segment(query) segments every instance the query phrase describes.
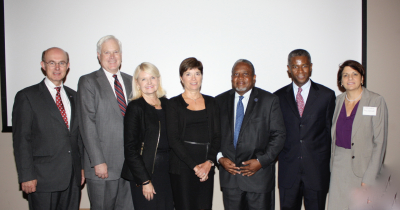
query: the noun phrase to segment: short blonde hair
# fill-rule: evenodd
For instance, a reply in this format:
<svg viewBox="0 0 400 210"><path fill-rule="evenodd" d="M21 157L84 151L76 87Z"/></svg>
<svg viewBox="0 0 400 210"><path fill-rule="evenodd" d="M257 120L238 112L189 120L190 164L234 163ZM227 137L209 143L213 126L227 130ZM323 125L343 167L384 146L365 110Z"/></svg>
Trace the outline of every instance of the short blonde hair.
<svg viewBox="0 0 400 210"><path fill-rule="evenodd" d="M159 79L159 85L156 93L158 98L162 97L166 95L166 91L163 89L162 84L161 76L159 71L157 67L154 65L148 62L144 62L137 66L133 75L132 82L132 89L135 91L132 91L132 97L128 100L134 100L138 98L142 97L142 92L139 90L137 82L138 77L140 72L142 72L142 71L151 75Z"/></svg>

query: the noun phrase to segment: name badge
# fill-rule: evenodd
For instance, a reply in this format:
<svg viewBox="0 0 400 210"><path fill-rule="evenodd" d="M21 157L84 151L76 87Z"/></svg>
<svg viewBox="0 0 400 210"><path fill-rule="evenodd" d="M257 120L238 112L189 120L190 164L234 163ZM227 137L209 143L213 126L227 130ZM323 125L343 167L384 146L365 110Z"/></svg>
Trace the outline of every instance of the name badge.
<svg viewBox="0 0 400 210"><path fill-rule="evenodd" d="M364 106L363 109L363 115L372 116L376 116L377 107L372 107Z"/></svg>

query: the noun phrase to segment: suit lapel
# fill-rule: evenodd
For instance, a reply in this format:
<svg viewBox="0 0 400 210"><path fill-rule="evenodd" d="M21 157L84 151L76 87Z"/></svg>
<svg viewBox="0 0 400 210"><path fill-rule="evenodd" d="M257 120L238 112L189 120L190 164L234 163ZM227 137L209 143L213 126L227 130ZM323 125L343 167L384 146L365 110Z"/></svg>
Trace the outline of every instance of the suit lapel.
<svg viewBox="0 0 400 210"><path fill-rule="evenodd" d="M123 79L125 88L126 96L127 99L129 99L131 95L132 91L132 87L131 85L132 81L129 79L131 79L130 76L127 76L121 72L121 75ZM128 100L127 103L128 105Z"/></svg>
<svg viewBox="0 0 400 210"><path fill-rule="evenodd" d="M369 91L364 88L363 89L363 94L359 102L359 104L356 113L353 123L352 134L352 139L354 139L354 136L359 128L362 124L363 113L363 107L368 105L369 103Z"/></svg>
<svg viewBox="0 0 400 210"><path fill-rule="evenodd" d="M311 81L311 84L308 96L306 102L305 107L303 113L303 117L307 115L310 112L312 112L312 107L314 103L317 99L319 95L318 91L318 87Z"/></svg>
<svg viewBox="0 0 400 210"><path fill-rule="evenodd" d="M44 108L48 110L49 113L61 123L64 125L65 129L67 129L64 120L61 115L60 111L57 106L48 89L46 85L43 80L39 85L40 92L41 90L40 96L44 102L45 106Z"/></svg>
<svg viewBox="0 0 400 210"><path fill-rule="evenodd" d="M73 96L65 87L64 85L64 89L68 98L70 102L71 111L70 128L70 132L75 124L75 100Z"/></svg>
<svg viewBox="0 0 400 210"><path fill-rule="evenodd" d="M253 87L253 89L250 95L250 97L247 106L243 121L241 127L241 133L243 129L246 125L247 125L251 118L251 115L254 109L254 107L257 103L258 100L259 99L255 100L257 98L258 92L257 88Z"/></svg>
<svg viewBox="0 0 400 210"><path fill-rule="evenodd" d="M99 68L101 69L97 71L97 81L99 85L101 94L102 93L104 93L105 97L106 98L107 98L111 106L117 114L118 113L122 118L122 114L120 109L116 98L114 92L113 88L111 87L109 82L102 68Z"/></svg>
<svg viewBox="0 0 400 210"><path fill-rule="evenodd" d="M234 135L234 117L234 106L237 106L233 103L235 103L235 91L233 90L231 90L229 94L229 96L227 106L229 122L230 123L229 126L231 130L231 132L232 138ZM232 144L233 142L233 138L232 139Z"/></svg>
<svg viewBox="0 0 400 210"><path fill-rule="evenodd" d="M286 94L285 97L288 102L289 105L297 118L300 118L300 115L298 110L296 101L295 100L293 89L293 85L291 82L290 86L289 84L286 90Z"/></svg>
<svg viewBox="0 0 400 210"><path fill-rule="evenodd" d="M334 147L336 139L336 127L338 116L340 115L340 111L343 105L344 99L344 94L339 95L336 99L337 102L336 105L333 118L332 121L333 122L332 125L332 143L333 147Z"/></svg>

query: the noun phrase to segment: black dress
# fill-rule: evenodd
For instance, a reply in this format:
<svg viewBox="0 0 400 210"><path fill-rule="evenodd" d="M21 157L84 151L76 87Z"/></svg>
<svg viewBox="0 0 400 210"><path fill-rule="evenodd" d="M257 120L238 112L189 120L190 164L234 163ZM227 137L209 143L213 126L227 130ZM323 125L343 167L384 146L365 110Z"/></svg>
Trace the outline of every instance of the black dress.
<svg viewBox="0 0 400 210"><path fill-rule="evenodd" d="M194 170L186 164L182 162L180 165L180 174L171 174L171 182L175 206L176 210L211 209L212 205L214 176L214 168L212 166L208 176L208 180L204 182L200 182L200 178L196 177ZM204 163L207 159L207 156L209 152L210 142L207 114L207 110L193 111L188 109L185 111L186 117L186 124L185 133L183 138L184 146L191 158L198 164Z"/></svg>
<svg viewBox="0 0 400 210"><path fill-rule="evenodd" d="M151 201L146 200L143 195L142 186L136 187L136 183L132 181L130 182L132 191L132 197L135 210L173 210L173 206L172 191L170 182L169 169L169 147L167 138L165 113L163 109L157 110L156 110L161 127L159 143L158 142L157 152L154 165L154 171L151 177L151 181L154 187L156 193Z"/></svg>

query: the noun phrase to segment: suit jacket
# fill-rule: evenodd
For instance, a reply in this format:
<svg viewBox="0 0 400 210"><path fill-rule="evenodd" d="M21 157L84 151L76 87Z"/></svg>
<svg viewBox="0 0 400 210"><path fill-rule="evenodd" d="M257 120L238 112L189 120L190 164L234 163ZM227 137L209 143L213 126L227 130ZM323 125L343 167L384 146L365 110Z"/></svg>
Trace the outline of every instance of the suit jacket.
<svg viewBox="0 0 400 210"><path fill-rule="evenodd" d="M124 148L125 160L121 176L127 180L134 181L137 185L141 185L145 181L150 180L153 173L156 155L160 138L161 126L167 126L160 123L155 107L147 103L142 97L132 101L128 105L124 121ZM158 98L160 99L163 110L166 110L168 98Z"/></svg>
<svg viewBox="0 0 400 210"><path fill-rule="evenodd" d="M103 180L95 175L94 166L102 163L106 163L109 177L104 180L115 180L120 178L124 160L123 133L123 118L116 98L114 94L114 90L111 86L102 68L89 74L83 76L79 79L78 86L78 94L80 114L80 128L84 146L85 146L84 161L85 177L89 179L99 180ZM127 74L121 72L125 88L126 94L129 95L132 90L132 77Z"/></svg>
<svg viewBox="0 0 400 210"><path fill-rule="evenodd" d="M331 139L331 130L332 118L335 106L335 95L334 91L321 85L311 81L311 87L306 102L302 117L300 116L295 99L292 83L282 88L274 93L279 97L280 105L282 111L287 133L286 138L285 145L282 151L279 155L278 183L280 187L291 188L296 178L302 176L304 182L306 187L316 191L323 190L328 190L330 177L329 163L330 159ZM301 167L303 171L300 173Z"/></svg>
<svg viewBox="0 0 400 210"><path fill-rule="evenodd" d="M380 171L381 170L386 149L388 130L388 110L384 98L378 94L372 92L363 87L363 91L353 123L351 138L351 147L352 157L351 161L354 174L362 179L362 182L368 185L374 184L376 178ZM339 114L345 100L346 92L337 97L335 110L333 118L332 135L332 155L331 168L334 159L336 136L336 125ZM363 115L363 111L364 107L376 107L376 116Z"/></svg>
<svg viewBox="0 0 400 210"><path fill-rule="evenodd" d="M238 166L242 166L242 162L252 159L258 159L263 167L253 175L249 177L245 177L240 175L232 175L220 165L220 181L221 187L230 188L239 188L244 191L259 193L265 193L270 192L274 189L275 183L275 161L277 156L283 147L285 139L285 128L278 97L260 88L254 87L251 92L243 121L241 127L236 149L236 151L233 144L234 132L234 108L237 104L234 104L235 90L233 89L223 93L216 97L217 102L220 108L221 124L221 132L222 134L220 151L224 157L228 158Z"/></svg>
<svg viewBox="0 0 400 210"><path fill-rule="evenodd" d="M56 104L43 80L38 84L25 88L16 94L12 115L13 131L13 143L19 183L37 179L37 192L53 192L66 190L69 185L71 178L72 169L79 187L80 185L82 167L81 163L82 145L79 135L78 121L76 111L76 92L64 85L64 89L70 101L71 108L70 131L67 127Z"/></svg>
<svg viewBox="0 0 400 210"><path fill-rule="evenodd" d="M186 124L186 113L188 105L183 98L181 94L170 99L168 103L166 115L167 128L167 132L170 148L171 146L170 159L170 173L175 174L180 174L181 165L186 164L189 168L193 169L197 164L185 148L184 144L184 140ZM216 163L216 156L219 150L221 137L219 111L218 106L214 98L210 96L204 95L203 96L207 113L209 131L209 143L210 143L207 155L207 160L210 160Z"/></svg>

